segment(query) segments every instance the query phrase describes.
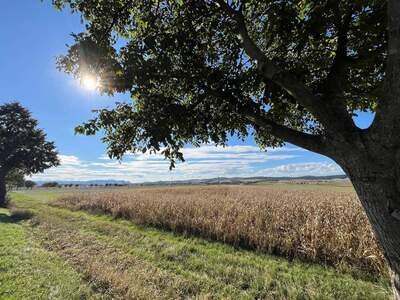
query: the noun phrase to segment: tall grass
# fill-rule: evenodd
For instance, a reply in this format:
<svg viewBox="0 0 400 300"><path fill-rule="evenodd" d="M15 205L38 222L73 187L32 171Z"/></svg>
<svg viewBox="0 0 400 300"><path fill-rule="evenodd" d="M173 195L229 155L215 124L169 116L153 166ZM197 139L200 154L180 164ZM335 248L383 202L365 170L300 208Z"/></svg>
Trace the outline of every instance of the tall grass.
<svg viewBox="0 0 400 300"><path fill-rule="evenodd" d="M207 238L284 256L334 265L350 265L366 272L385 273L385 265L383 257L374 237L372 230L355 194L351 192L300 190L275 190L267 187L247 186L222 186L218 187L202 187L133 189L79 193L61 198L55 205L94 212L104 212L116 217L126 218L139 224L155 226L182 233L198 234Z"/></svg>

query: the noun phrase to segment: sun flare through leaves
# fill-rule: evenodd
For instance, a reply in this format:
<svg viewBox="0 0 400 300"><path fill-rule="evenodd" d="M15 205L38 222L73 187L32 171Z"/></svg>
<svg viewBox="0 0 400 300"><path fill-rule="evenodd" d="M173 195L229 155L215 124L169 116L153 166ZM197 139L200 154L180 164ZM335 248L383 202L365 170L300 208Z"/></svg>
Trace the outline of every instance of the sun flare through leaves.
<svg viewBox="0 0 400 300"><path fill-rule="evenodd" d="M89 74L85 74L81 77L80 82L81 86L85 89L91 91L92 91L96 90L99 86L99 79L94 76Z"/></svg>

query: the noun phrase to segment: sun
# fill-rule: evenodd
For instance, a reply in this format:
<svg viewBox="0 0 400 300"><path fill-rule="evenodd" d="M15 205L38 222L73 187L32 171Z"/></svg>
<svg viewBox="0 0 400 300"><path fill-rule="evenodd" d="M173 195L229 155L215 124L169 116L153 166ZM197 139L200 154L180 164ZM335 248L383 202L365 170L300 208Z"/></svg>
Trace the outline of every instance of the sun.
<svg viewBox="0 0 400 300"><path fill-rule="evenodd" d="M99 85L97 78L91 75L84 75L81 79L81 86L88 90L93 91L97 89Z"/></svg>

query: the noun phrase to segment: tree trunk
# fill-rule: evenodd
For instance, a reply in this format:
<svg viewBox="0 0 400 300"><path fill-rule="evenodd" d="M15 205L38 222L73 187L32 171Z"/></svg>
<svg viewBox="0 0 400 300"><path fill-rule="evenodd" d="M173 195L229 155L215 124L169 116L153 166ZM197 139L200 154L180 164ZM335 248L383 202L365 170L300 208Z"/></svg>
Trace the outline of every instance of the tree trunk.
<svg viewBox="0 0 400 300"><path fill-rule="evenodd" d="M400 300L400 188L400 178L393 167L396 163L394 160L389 161L392 167L383 168L380 162L379 167L374 169L375 164L371 161L357 162L358 166L346 170L354 186L360 200L365 210L380 245L388 262L394 295L394 299ZM383 155L379 159L386 159Z"/></svg>
<svg viewBox="0 0 400 300"><path fill-rule="evenodd" d="M6 202L6 188L5 177L1 176L0 177L0 207L5 207L7 203Z"/></svg>

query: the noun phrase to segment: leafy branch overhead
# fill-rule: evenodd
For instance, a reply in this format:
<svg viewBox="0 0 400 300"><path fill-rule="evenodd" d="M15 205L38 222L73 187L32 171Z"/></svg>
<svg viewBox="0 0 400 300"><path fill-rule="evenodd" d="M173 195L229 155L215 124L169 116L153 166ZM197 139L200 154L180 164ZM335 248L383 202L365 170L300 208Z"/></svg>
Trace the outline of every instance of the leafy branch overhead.
<svg viewBox="0 0 400 300"><path fill-rule="evenodd" d="M73 12L81 12L87 31L74 35L75 44L70 46L67 54L59 58L58 67L79 77L88 72L100 77L100 88L103 93L110 94L124 92L132 94L132 103L119 103L115 108L99 110L95 119L77 128L78 133L93 134L102 128L106 132L104 140L108 145L110 157L121 158L125 151L157 151L164 148L164 154L173 161L182 158L179 149L186 143L197 145L211 141L218 144L226 143L228 134L237 133L241 138L254 133L260 146L277 146L286 141L326 155L336 152L334 144L357 140L359 130L351 119L356 110L374 110L383 94L384 67L387 56L387 27L386 0L357 1L270 1L227 1L220 0L188 1L124 0L114 1L52 0L58 8L69 6Z"/></svg>

